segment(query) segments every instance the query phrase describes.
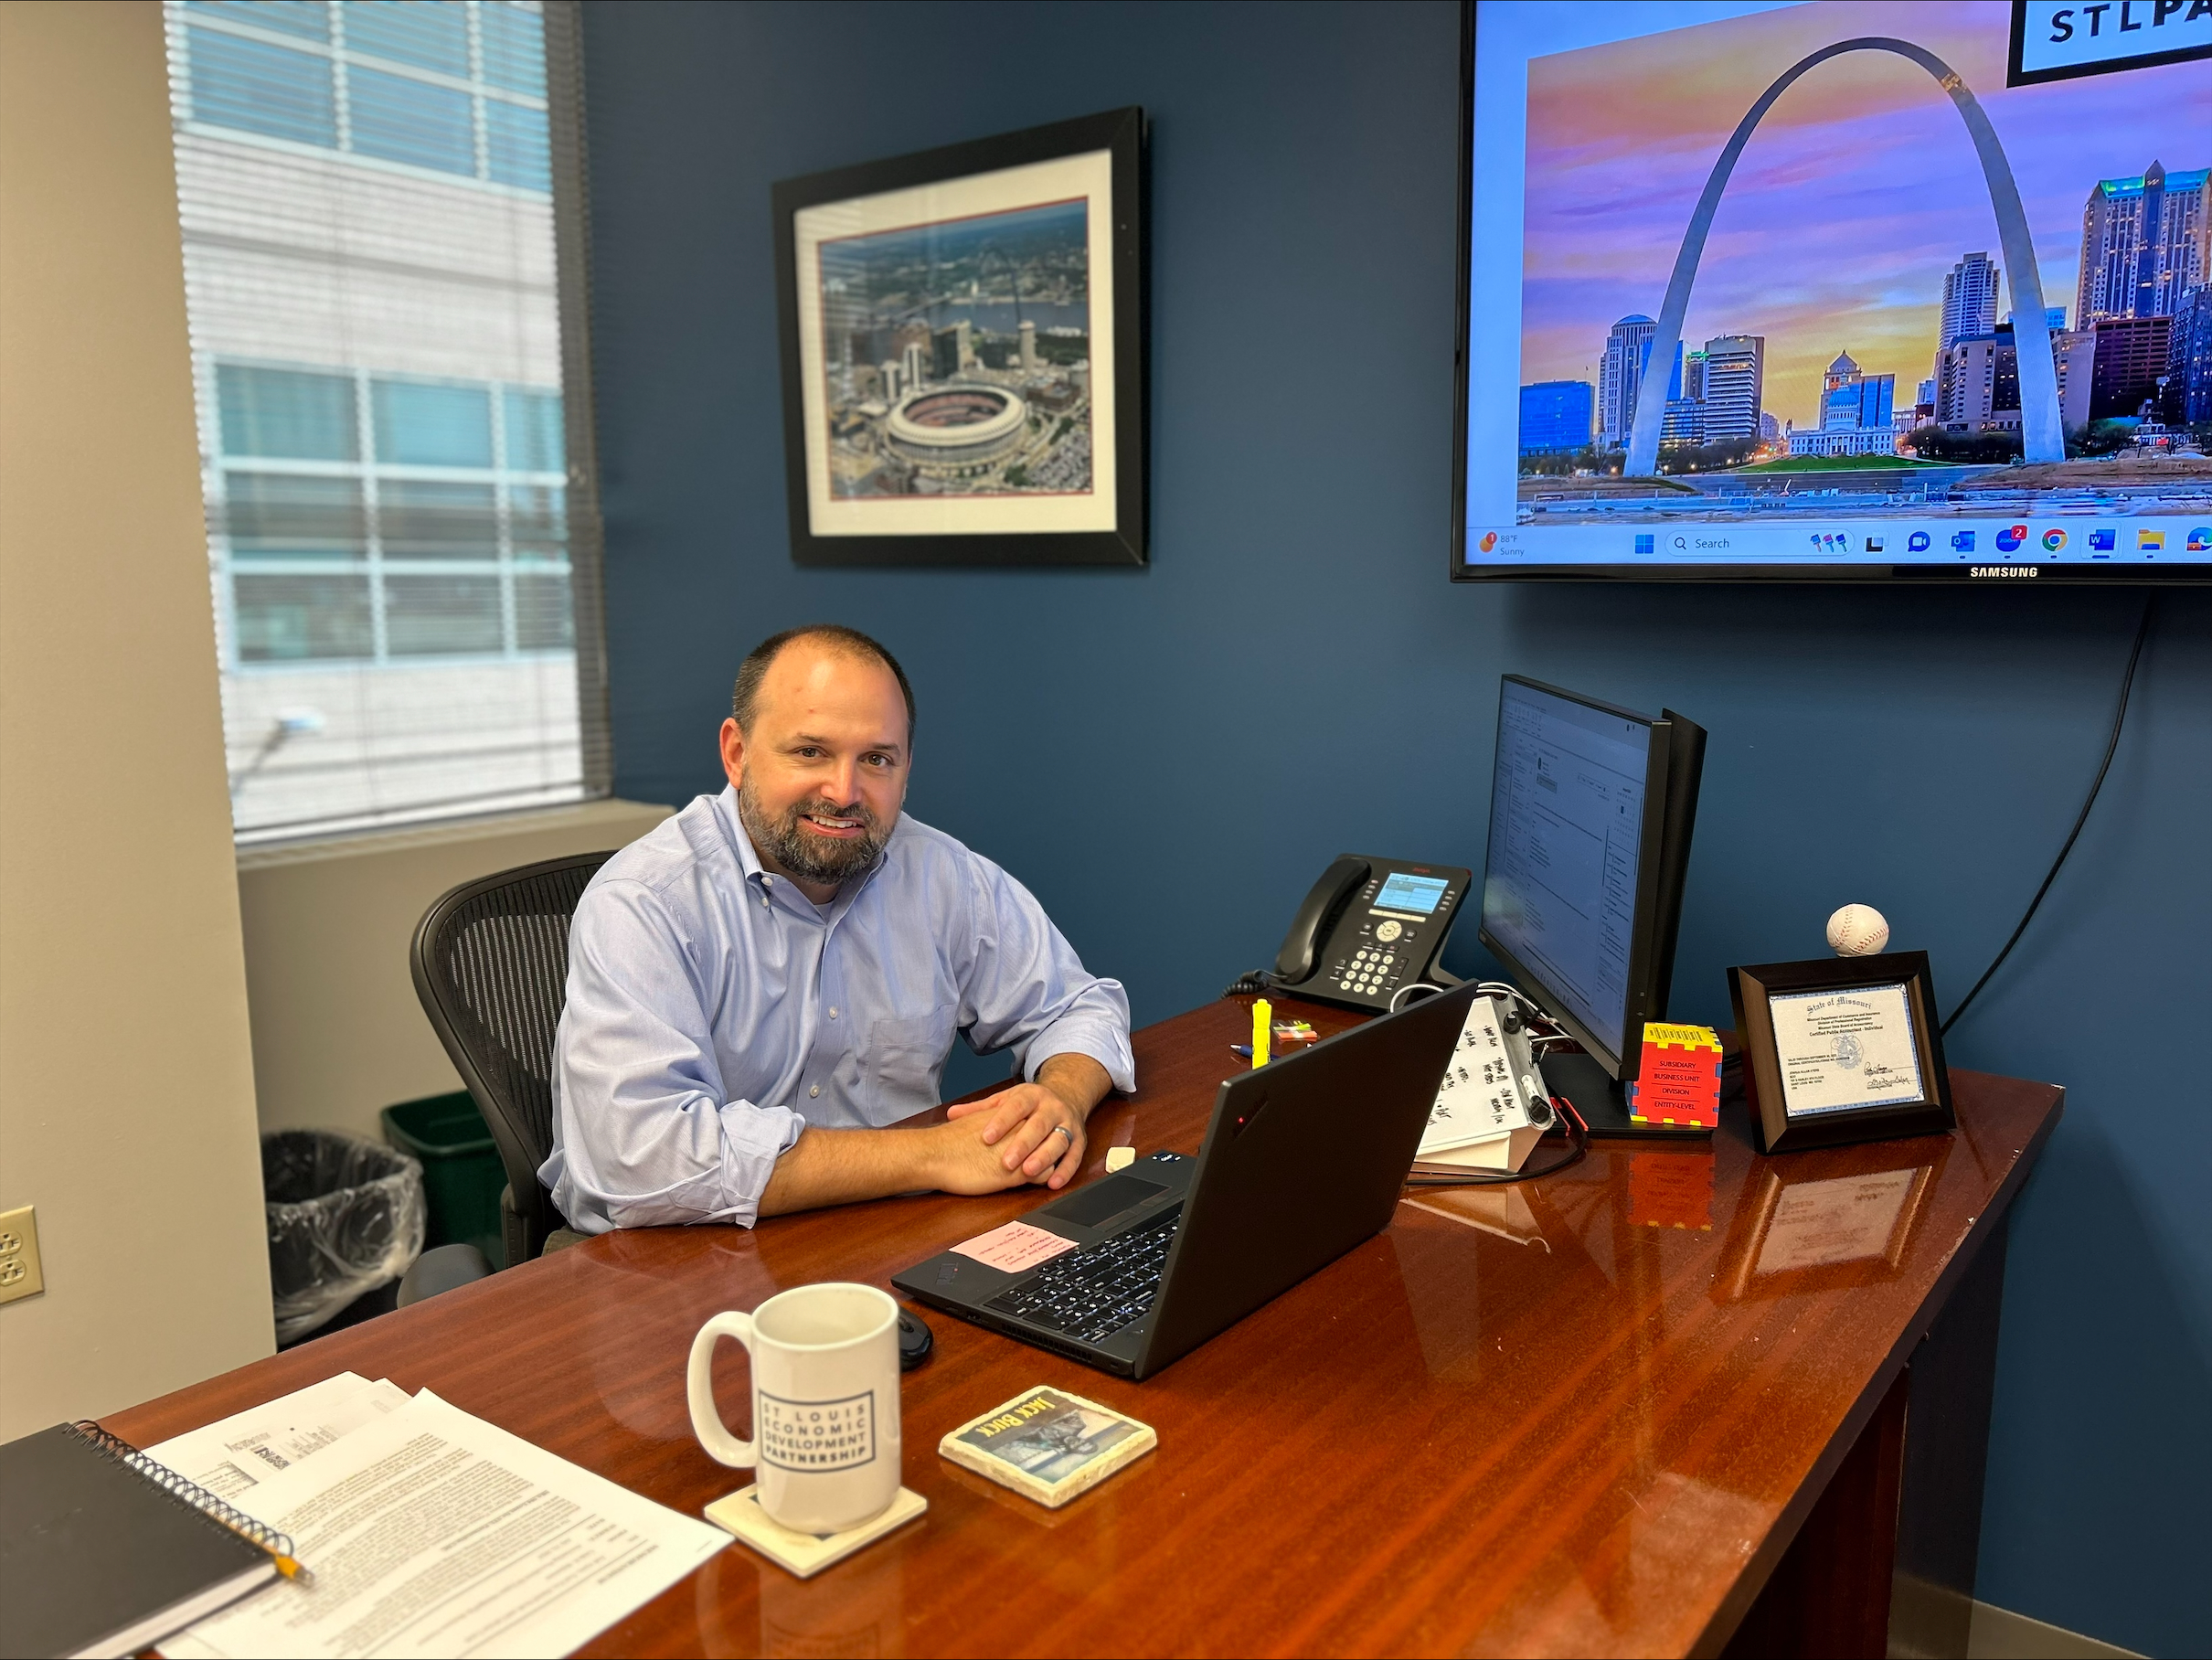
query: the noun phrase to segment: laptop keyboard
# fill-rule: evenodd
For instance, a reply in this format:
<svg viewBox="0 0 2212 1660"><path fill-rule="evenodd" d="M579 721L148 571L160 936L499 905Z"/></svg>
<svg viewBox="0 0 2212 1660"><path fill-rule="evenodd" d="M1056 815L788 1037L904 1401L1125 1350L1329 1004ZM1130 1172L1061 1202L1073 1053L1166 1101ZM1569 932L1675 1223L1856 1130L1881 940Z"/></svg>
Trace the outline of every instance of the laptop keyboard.
<svg viewBox="0 0 2212 1660"><path fill-rule="evenodd" d="M1095 1246L1062 1254L1038 1270L1032 1278L988 1301L987 1308L1083 1341L1098 1343L1144 1314L1153 1304L1183 1210L1179 1204L1142 1226Z"/></svg>

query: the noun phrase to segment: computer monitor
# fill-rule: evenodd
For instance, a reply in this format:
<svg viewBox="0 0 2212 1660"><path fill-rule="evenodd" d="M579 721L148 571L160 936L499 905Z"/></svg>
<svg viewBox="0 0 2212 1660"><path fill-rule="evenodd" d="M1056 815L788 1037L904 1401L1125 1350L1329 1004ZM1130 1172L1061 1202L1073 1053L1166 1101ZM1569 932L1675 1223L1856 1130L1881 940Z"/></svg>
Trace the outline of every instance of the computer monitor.
<svg viewBox="0 0 2212 1660"><path fill-rule="evenodd" d="M1760 0L1478 0L1465 14L1454 580L2179 582L2212 580L2212 287L2200 269L2207 192L2205 21L2162 3L2102 13L1973 0L1771 5Z"/></svg>
<svg viewBox="0 0 2212 1660"><path fill-rule="evenodd" d="M1665 1018L1706 736L1702 729L1669 710L1655 718L1517 676L1503 676L1479 938L1529 995L1576 1039L1613 1083L1635 1077L1643 1022Z"/></svg>

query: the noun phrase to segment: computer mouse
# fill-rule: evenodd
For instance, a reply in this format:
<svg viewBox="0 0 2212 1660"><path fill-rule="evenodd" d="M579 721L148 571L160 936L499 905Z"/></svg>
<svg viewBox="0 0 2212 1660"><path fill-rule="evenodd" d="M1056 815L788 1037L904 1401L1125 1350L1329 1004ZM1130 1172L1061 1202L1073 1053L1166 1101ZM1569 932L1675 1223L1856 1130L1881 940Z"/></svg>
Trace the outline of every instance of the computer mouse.
<svg viewBox="0 0 2212 1660"><path fill-rule="evenodd" d="M898 1318L898 1335L901 1371L916 1369L929 1358L933 1350L934 1341L931 1330L918 1315L902 1309Z"/></svg>

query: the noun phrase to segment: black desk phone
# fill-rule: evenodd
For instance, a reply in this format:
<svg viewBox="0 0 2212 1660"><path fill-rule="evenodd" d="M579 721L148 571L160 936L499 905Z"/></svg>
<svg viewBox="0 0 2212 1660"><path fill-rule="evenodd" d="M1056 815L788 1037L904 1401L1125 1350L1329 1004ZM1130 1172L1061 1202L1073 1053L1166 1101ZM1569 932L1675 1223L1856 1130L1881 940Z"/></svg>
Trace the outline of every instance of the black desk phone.
<svg viewBox="0 0 2212 1660"><path fill-rule="evenodd" d="M1435 980L1435 964L1473 878L1469 869L1345 854L1328 866L1302 903L1279 953L1271 978L1275 988L1296 995L1367 1010L1390 1010L1394 995L1417 982L1449 984L1456 982Z"/></svg>

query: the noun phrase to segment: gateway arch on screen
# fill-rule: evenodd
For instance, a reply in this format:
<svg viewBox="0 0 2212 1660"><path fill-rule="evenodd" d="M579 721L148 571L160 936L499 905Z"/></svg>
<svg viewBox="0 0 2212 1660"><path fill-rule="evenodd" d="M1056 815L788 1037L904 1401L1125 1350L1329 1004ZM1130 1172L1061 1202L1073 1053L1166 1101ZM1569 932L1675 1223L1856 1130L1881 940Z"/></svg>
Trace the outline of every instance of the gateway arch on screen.
<svg viewBox="0 0 2212 1660"><path fill-rule="evenodd" d="M1895 37L1866 37L1838 42L1807 56L1777 78L1744 116L1717 160L1688 225L1667 289L1638 391L1636 412L1623 471L1629 476L1654 474L1666 399L1650 396L1655 375L1662 388L1680 339L1689 296L1713 218L1740 154L1761 119L1783 91L1812 69L1831 59L1856 51L1887 51L1905 58L1929 72L1958 109L1983 167L2013 288L2013 318L2022 412L2024 459L2030 463L2064 461L2065 450L2047 314L2030 233L2008 160L1985 112L1960 76L1941 59L1919 46Z"/></svg>

